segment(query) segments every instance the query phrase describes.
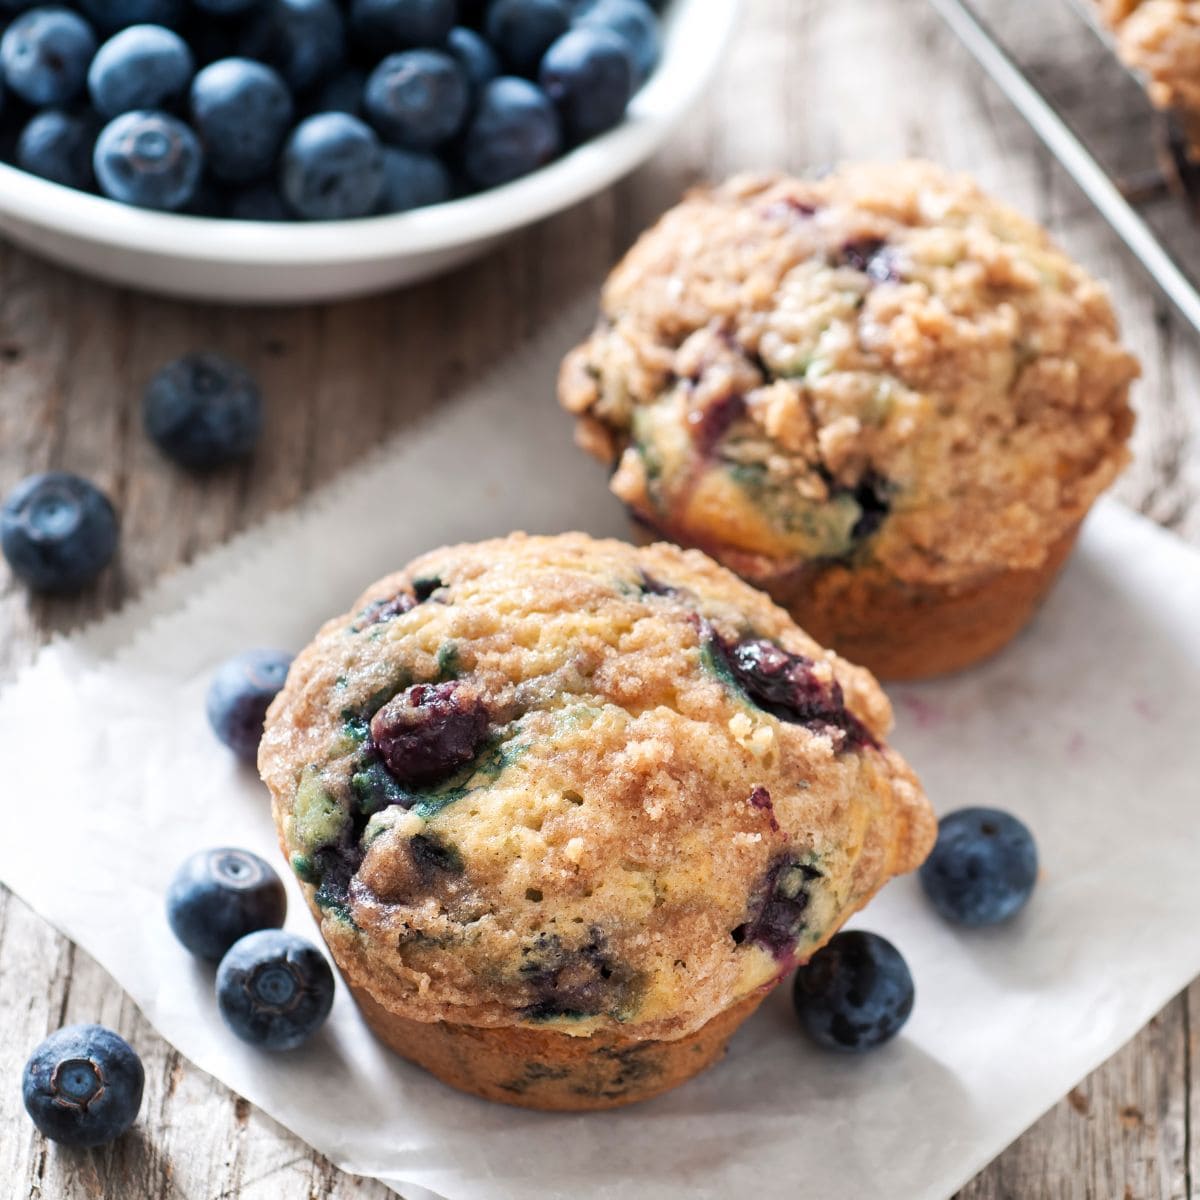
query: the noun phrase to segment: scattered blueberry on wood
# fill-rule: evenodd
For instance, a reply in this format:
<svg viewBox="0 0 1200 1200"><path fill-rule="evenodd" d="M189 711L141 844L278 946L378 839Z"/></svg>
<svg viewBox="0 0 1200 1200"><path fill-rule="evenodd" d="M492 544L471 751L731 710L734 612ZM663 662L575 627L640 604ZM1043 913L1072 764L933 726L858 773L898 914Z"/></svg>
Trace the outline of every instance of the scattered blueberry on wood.
<svg viewBox="0 0 1200 1200"><path fill-rule="evenodd" d="M24 1067L22 1086L24 1106L41 1134L66 1146L87 1148L104 1145L118 1138L132 1126L140 1108L144 1086L144 1068L136 1052L117 1034L101 1025L83 1024L64 1027L51 1034L36 1048Z"/></svg>
<svg viewBox="0 0 1200 1200"><path fill-rule="evenodd" d="M59 593L75 591L90 583L112 559L118 542L118 522L112 504L104 494L89 481L67 472L53 471L27 477L13 489L0 509L0 546L13 574L36 591Z"/></svg>
<svg viewBox="0 0 1200 1200"><path fill-rule="evenodd" d="M514 181L621 122L632 95L652 72L660 55L659 3L648 0L67 0L51 3L0 2L0 140L18 167L55 183L148 209L245 220L333 220L405 211Z"/></svg>
<svg viewBox="0 0 1200 1200"><path fill-rule="evenodd" d="M183 466L197 470L212 469L249 454L256 446L261 426L261 395L256 381L242 366L223 356L209 351L188 354L162 368L149 383L143 399L143 422L147 434L166 455Z"/></svg>

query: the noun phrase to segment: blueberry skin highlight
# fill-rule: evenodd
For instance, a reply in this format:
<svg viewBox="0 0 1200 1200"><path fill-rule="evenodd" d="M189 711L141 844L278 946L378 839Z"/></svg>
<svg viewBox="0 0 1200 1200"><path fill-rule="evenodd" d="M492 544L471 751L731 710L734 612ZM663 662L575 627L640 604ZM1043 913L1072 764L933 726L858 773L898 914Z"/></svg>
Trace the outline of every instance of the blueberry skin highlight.
<svg viewBox="0 0 1200 1200"><path fill-rule="evenodd" d="M286 893L279 877L263 859L247 851L234 848L218 848L196 852L183 862L173 878L166 895L166 909L169 924L177 939L193 955L214 963L218 962L235 942L250 933L283 925L287 909Z"/></svg>
<svg viewBox="0 0 1200 1200"><path fill-rule="evenodd" d="M286 679L293 656L277 650L255 649L240 654L224 662L213 676L206 698L206 712L210 725L218 739L244 761L253 764L256 760L267 710Z"/></svg>
<svg viewBox="0 0 1200 1200"><path fill-rule="evenodd" d="M1035 887L1038 871L1038 853L1031 832L1018 818L995 808L975 807L955 811L940 819L936 845L918 873L925 893L939 913L949 921L968 927L984 927L1011 919L1026 905Z"/></svg>
<svg viewBox="0 0 1200 1200"><path fill-rule="evenodd" d="M216 975L216 992L219 1010L228 1027L243 1041L272 1050L291 1050L306 1042L327 1019L334 999L334 978L326 959L316 948L303 939L280 930L264 930L243 937L223 956Z"/></svg>
<svg viewBox="0 0 1200 1200"><path fill-rule="evenodd" d="M67 472L48 472L27 477L12 490L0 511L0 546L14 574L34 590L55 593L75 591L90 583L111 561L118 542L118 520L109 499L89 481Z"/></svg>
<svg viewBox="0 0 1200 1200"><path fill-rule="evenodd" d="M216 178L229 183L250 183L269 175L292 121L294 109L291 93L280 74L269 66L249 59L225 58L207 66L196 75L190 91L191 120L204 147L209 170Z"/></svg>
<svg viewBox="0 0 1200 1200"><path fill-rule="evenodd" d="M500 74L501 67L496 53L487 41L473 29L459 26L452 29L447 37L444 48L459 64L467 78L473 98L477 98L484 87Z"/></svg>
<svg viewBox="0 0 1200 1200"><path fill-rule="evenodd" d="M72 10L59 5L49 5L27 11L16 18L0 38L0 62L8 89L35 107L67 104L83 91L89 65L97 48L96 38L89 23Z"/></svg>
<svg viewBox="0 0 1200 1200"><path fill-rule="evenodd" d="M191 51L180 35L160 26L135 24L114 35L100 47L92 61L87 76L89 93L95 110L108 120L126 111L170 107L183 96L196 68Z"/></svg>
<svg viewBox="0 0 1200 1200"><path fill-rule="evenodd" d="M857 1053L873 1049L894 1037L908 1020L915 1000L915 987L905 960L890 942L876 934L856 930L838 934L805 965L798 969L793 984L793 1004L804 1031L823 1048L845 1053Z"/></svg>
<svg viewBox="0 0 1200 1200"><path fill-rule="evenodd" d="M46 1137L67 1146L84 1148L104 1145L116 1139L132 1125L140 1108L144 1086L144 1069L136 1052L116 1033L100 1025L82 1024L63 1027L44 1040L26 1062L22 1079L22 1091L25 1107L38 1130Z"/></svg>
<svg viewBox="0 0 1200 1200"><path fill-rule="evenodd" d="M256 381L244 367L220 354L209 352L190 353L162 368L150 382L143 397L143 423L147 434L167 456L189 469L208 470L248 455L255 447L261 430L261 395Z"/></svg>
<svg viewBox="0 0 1200 1200"><path fill-rule="evenodd" d="M281 189L291 209L300 217L311 220L348 219L367 215L376 209L384 190L383 147L370 127L355 117L342 113L322 113L306 119L297 126L285 145L282 162Z"/></svg>
<svg viewBox="0 0 1200 1200"><path fill-rule="evenodd" d="M196 194L203 167L203 153L195 134L185 123L164 113L148 110L137 110L119 115L101 131L94 150L93 167L101 190L111 198L134 206L171 211L186 207Z"/></svg>
<svg viewBox="0 0 1200 1200"><path fill-rule="evenodd" d="M581 27L570 30L550 46L539 67L539 84L558 109L569 140L579 142L604 132L620 123L633 92L634 66L627 43L615 33L603 27Z"/></svg>
<svg viewBox="0 0 1200 1200"><path fill-rule="evenodd" d="M27 172L62 185L85 191L94 191L96 186L92 162L93 151L99 127L89 114L78 114L56 109L46 109L34 115L22 131L16 147L16 164Z"/></svg>
<svg viewBox="0 0 1200 1200"><path fill-rule="evenodd" d="M390 55L382 60L368 78L364 98L364 107L368 120L386 142L409 149L428 150L450 139L460 128L466 117L470 102L470 89L466 75L453 57L440 51L418 49Z"/></svg>
<svg viewBox="0 0 1200 1200"><path fill-rule="evenodd" d="M596 0L579 15L577 22L582 27L597 26L609 29L623 38L629 46L635 68L634 89L640 87L654 70L661 56L660 30L656 16L643 0Z"/></svg>
<svg viewBox="0 0 1200 1200"><path fill-rule="evenodd" d="M477 187L487 189L509 182L527 174L557 157L563 147L560 122L552 103L539 88L525 80L503 75L484 87L477 111L466 132L463 150L463 167L469 180Z"/></svg>

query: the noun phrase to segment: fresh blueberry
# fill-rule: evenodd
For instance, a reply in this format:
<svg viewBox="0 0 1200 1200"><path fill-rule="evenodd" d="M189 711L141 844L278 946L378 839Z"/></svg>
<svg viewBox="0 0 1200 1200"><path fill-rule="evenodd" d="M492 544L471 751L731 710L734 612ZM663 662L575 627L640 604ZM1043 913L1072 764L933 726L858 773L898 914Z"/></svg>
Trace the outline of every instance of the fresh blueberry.
<svg viewBox="0 0 1200 1200"><path fill-rule="evenodd" d="M93 106L101 116L109 119L129 110L170 107L183 96L194 72L194 64L191 51L179 35L161 26L149 25L133 25L114 35L99 48L88 71L88 87Z"/></svg>
<svg viewBox="0 0 1200 1200"><path fill-rule="evenodd" d="M0 511L0 545L13 573L35 591L66 592L80 589L94 579L111 560L117 547L118 527L115 511L106 496L87 480L65 472L50 472L27 477L12 490Z"/></svg>
<svg viewBox="0 0 1200 1200"><path fill-rule="evenodd" d="M377 208L384 186L383 148L371 129L355 117L342 113L323 113L308 118L295 128L284 148L282 163L282 192L291 209L301 218L313 220L345 219L367 215Z"/></svg>
<svg viewBox="0 0 1200 1200"><path fill-rule="evenodd" d="M154 209L177 210L186 206L196 192L203 166L203 152L193 131L181 121L164 113L148 110L136 110L118 116L103 129L96 142L93 165L101 190L112 199L136 206Z"/></svg>
<svg viewBox="0 0 1200 1200"><path fill-rule="evenodd" d="M244 367L216 353L200 352L189 354L167 365L153 377L144 394L143 417L146 433L165 454L186 467L203 470L219 466L252 452L261 428L261 396L257 383Z"/></svg>
<svg viewBox="0 0 1200 1200"><path fill-rule="evenodd" d="M352 0L350 11L351 30L357 41L377 57L402 48L440 46L457 19L455 0Z"/></svg>
<svg viewBox="0 0 1200 1200"><path fill-rule="evenodd" d="M581 26L600 26L611 30L623 38L629 46L635 68L634 88L640 87L657 66L661 53L660 29L655 14L643 0L596 0L585 8L577 19Z"/></svg>
<svg viewBox="0 0 1200 1200"><path fill-rule="evenodd" d="M140 1109L144 1086L144 1068L136 1052L116 1033L100 1025L82 1024L63 1027L45 1039L26 1062L22 1080L24 1106L39 1131L48 1138L71 1147L94 1147L112 1142L131 1127Z"/></svg>
<svg viewBox="0 0 1200 1200"><path fill-rule="evenodd" d="M475 30L460 25L451 30L446 40L445 49L460 65L470 85L472 96L477 98L485 86L500 74L500 62L495 52L486 40Z"/></svg>
<svg viewBox="0 0 1200 1200"><path fill-rule="evenodd" d="M216 994L221 1015L231 1030L246 1042L272 1050L288 1050L300 1046L324 1023L333 1005L334 977L325 957L308 941L281 930L264 930L247 935L234 944L222 959L216 977Z"/></svg>
<svg viewBox="0 0 1200 1200"><path fill-rule="evenodd" d="M62 6L46 6L30 10L18 16L6 30L0 43L0 62L8 88L34 107L68 104L83 90L89 65L96 51L96 40L90 25L78 14Z"/></svg>
<svg viewBox="0 0 1200 1200"><path fill-rule="evenodd" d="M308 115L326 112L341 112L358 117L362 115L364 94L367 80L367 72L361 68L351 66L327 81L311 98L308 108Z"/></svg>
<svg viewBox="0 0 1200 1200"><path fill-rule="evenodd" d="M291 215L276 185L265 182L253 185L236 193L232 198L228 206L228 215L231 219L250 221L283 222L291 220Z"/></svg>
<svg viewBox="0 0 1200 1200"><path fill-rule="evenodd" d="M204 147L208 168L216 178L226 182L247 183L264 177L270 172L292 121L293 103L289 89L279 73L267 65L246 58L226 58L211 64L199 72L192 84L190 102L193 125Z"/></svg>
<svg viewBox="0 0 1200 1200"><path fill-rule="evenodd" d="M517 74L532 76L549 46L569 28L570 14L564 0L492 0L485 18L485 34L509 68Z"/></svg>
<svg viewBox="0 0 1200 1200"><path fill-rule="evenodd" d="M451 198L453 188L449 171L437 157L427 153L387 147L384 152L385 180L381 212L396 213L443 202Z"/></svg>
<svg viewBox="0 0 1200 1200"><path fill-rule="evenodd" d="M793 1004L805 1032L826 1049L854 1053L870 1050L894 1037L908 1020L914 1004L915 990L910 970L900 952L885 938L862 930L839 933L796 972L793 989Z"/></svg>
<svg viewBox="0 0 1200 1200"><path fill-rule="evenodd" d="M467 77L454 58L440 51L419 49L392 54L382 60L368 78L364 100L366 117L385 141L411 149L430 149L450 139L461 127L470 105L470 91Z"/></svg>
<svg viewBox="0 0 1200 1200"><path fill-rule="evenodd" d="M303 91L319 84L337 72L345 57L346 39L343 15L334 0L267 0L263 8L251 14L248 26L243 34L242 54L263 61L277 69L294 91Z"/></svg>
<svg viewBox="0 0 1200 1200"><path fill-rule="evenodd" d="M276 650L259 649L244 652L224 662L213 676L206 696L206 712L211 727L219 740L243 760L251 763L255 761L262 736L267 709L284 684L292 660L290 655Z"/></svg>
<svg viewBox="0 0 1200 1200"><path fill-rule="evenodd" d="M76 5L101 30L108 33L137 24L155 24L177 29L182 23L186 7L185 0L75 0Z"/></svg>
<svg viewBox="0 0 1200 1200"><path fill-rule="evenodd" d="M277 874L263 859L247 851L233 848L219 848L197 852L190 856L177 871L167 891L166 906L168 921L175 936L192 955L217 963L234 943L249 933L264 929L280 928L284 922L287 906L285 889Z"/></svg>
<svg viewBox="0 0 1200 1200"><path fill-rule="evenodd" d="M918 872L925 892L940 914L952 922L971 927L993 925L1011 918L1027 904L1035 885L1038 871L1037 847L1028 828L1017 818L999 809L976 807L955 811L940 819L936 846Z"/></svg>
<svg viewBox="0 0 1200 1200"><path fill-rule="evenodd" d="M574 141L582 141L612 128L621 121L633 91L633 63L627 43L611 30L597 26L574 28L555 41L546 53L539 69L539 82L560 113L567 136Z"/></svg>
<svg viewBox="0 0 1200 1200"><path fill-rule="evenodd" d="M540 89L523 79L501 76L486 86L480 98L478 109L467 128L463 151L463 167L471 182L481 188L491 188L523 176L557 157L562 147L560 123L554 106Z"/></svg>
<svg viewBox="0 0 1200 1200"><path fill-rule="evenodd" d="M420 684L409 687L378 710L370 724L371 743L393 777L404 785L429 783L448 776L474 759L487 737L490 724L488 710L482 698L472 689L458 682L451 681L437 684Z"/></svg>
<svg viewBox="0 0 1200 1200"><path fill-rule="evenodd" d="M94 190L95 185L92 158L98 127L90 115L54 109L47 109L35 114L22 131L16 147L16 163L27 172L66 186L87 191Z"/></svg>

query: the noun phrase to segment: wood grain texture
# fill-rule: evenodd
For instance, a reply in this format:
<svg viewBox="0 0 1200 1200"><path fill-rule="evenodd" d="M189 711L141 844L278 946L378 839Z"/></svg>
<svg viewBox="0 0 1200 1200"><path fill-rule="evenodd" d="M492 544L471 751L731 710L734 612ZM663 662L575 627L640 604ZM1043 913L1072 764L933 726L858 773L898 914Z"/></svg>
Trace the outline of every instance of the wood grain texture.
<svg viewBox="0 0 1200 1200"><path fill-rule="evenodd" d="M246 312L173 303L110 290L0 248L0 492L31 470L57 465L90 475L110 492L122 513L124 534L119 563L94 590L76 600L33 600L0 573L0 679L8 679L53 634L110 611L170 570L333 477L378 441L496 362L575 296L593 291L616 256L690 181L747 167L807 168L844 157L927 155L976 172L985 184L1046 222L1072 251L1113 286L1127 335L1145 361L1134 467L1120 484L1121 497L1200 543L1200 362L1194 340L1164 312L1156 295L1084 201L919 0L747 0L746 21L718 86L657 159L630 181L512 240L488 259L411 291L332 307ZM386 1188L347 1177L162 1043L100 967L0 888L0 1193L56 1200L90 1197L275 1200L383 1200ZM1193 1081L1192 1029L1200 1019L1200 987L1193 987L961 1192L958 1200L1144 1200L1190 1197L1196 1152L1191 1133L1200 1103ZM22 1112L15 1082L28 1049L61 1022L103 1020L131 1038L145 1058L149 1083L142 1117L133 1133L105 1152L67 1153L37 1138ZM140 434L139 393L151 371L175 354L196 347L223 348L258 372L268 397L267 435L254 463L201 480L183 475L162 461ZM6 799L53 808L52 778L45 796Z"/></svg>

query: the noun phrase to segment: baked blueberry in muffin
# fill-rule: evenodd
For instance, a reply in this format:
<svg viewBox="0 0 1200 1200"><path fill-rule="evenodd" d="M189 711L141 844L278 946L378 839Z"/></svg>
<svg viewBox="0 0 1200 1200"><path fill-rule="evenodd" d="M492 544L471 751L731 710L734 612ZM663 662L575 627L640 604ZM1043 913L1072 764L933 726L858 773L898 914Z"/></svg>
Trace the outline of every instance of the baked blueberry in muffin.
<svg viewBox="0 0 1200 1200"><path fill-rule="evenodd" d="M638 242L605 284L600 325L564 362L560 380L561 403L578 418L578 441L613 468L611 486L646 532L704 550L777 598L816 639L885 676L914 676L958 668L996 650L1020 628L1053 578L1088 507L1123 467L1132 417L1126 398L1138 364L1121 346L1107 293L1055 247L1037 226L984 195L970 180L925 163L850 166L814 181L748 175L689 195Z"/></svg>
<svg viewBox="0 0 1200 1200"><path fill-rule="evenodd" d="M884 742L891 710L871 676L819 647L768 599L699 553L664 545L642 548L575 535L505 539L439 550L378 583L299 655L267 721L260 757L283 847L302 882L332 953L372 1025L386 1042L455 1085L492 1098L544 1108L594 1108L638 1100L679 1083L716 1058L733 1029L788 970L820 946L893 875L917 867L933 842L934 820L912 771Z"/></svg>

